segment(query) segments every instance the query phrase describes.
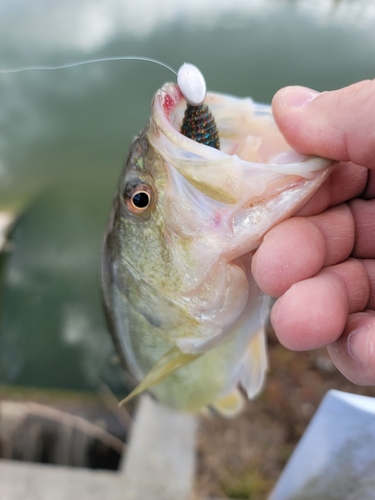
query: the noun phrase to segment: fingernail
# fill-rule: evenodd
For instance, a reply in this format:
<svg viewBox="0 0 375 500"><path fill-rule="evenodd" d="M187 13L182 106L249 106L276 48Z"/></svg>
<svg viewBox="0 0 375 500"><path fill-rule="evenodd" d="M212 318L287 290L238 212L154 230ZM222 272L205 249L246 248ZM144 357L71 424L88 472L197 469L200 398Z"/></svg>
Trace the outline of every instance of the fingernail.
<svg viewBox="0 0 375 500"><path fill-rule="evenodd" d="M373 350L375 349L375 345L373 333L367 326L363 327L353 331L349 336L347 341L347 345L348 351L354 360L361 364L361 365L365 365L369 357L373 355Z"/></svg>
<svg viewBox="0 0 375 500"><path fill-rule="evenodd" d="M303 87L297 86L292 86L286 88L283 93L283 100L286 107L301 107L307 104L313 100L313 99L319 95L317 91Z"/></svg>

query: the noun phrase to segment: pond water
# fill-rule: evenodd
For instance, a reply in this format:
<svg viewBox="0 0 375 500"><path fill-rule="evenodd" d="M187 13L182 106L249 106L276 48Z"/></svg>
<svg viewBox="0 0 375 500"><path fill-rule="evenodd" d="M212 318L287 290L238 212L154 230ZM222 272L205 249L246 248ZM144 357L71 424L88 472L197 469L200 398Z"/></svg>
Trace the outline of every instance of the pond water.
<svg viewBox="0 0 375 500"><path fill-rule="evenodd" d="M1 260L0 315L0 383L78 389L95 389L103 379L117 391L123 388L120 372L113 360L114 352L102 309L99 282L99 262L101 241L118 177L133 138L147 123L152 96L165 81L176 79L168 70L146 62L123 61L100 63L56 71L32 71L0 75L0 210L15 210L19 216L10 236L10 243ZM0 4L0 69L64 64L87 59L128 55L156 58L178 69L183 62L191 62L202 70L210 90L242 96L250 95L257 101L270 102L275 91L286 85L299 84L322 90L334 89L375 75L375 2L359 0L238 0L178 1L162 0L66 0L58 3L51 0L3 0Z"/></svg>

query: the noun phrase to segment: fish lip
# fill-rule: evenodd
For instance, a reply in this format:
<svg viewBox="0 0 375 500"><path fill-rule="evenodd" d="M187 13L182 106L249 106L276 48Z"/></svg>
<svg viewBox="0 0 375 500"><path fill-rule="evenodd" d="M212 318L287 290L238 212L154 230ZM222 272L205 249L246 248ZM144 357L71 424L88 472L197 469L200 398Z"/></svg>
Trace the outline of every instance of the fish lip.
<svg viewBox="0 0 375 500"><path fill-rule="evenodd" d="M166 83L162 88L158 90L153 99L151 109L152 107L152 113L159 111L158 106L161 106L162 110L162 113L166 118L169 121L171 113L176 107L183 99L183 96L177 84L173 83Z"/></svg>

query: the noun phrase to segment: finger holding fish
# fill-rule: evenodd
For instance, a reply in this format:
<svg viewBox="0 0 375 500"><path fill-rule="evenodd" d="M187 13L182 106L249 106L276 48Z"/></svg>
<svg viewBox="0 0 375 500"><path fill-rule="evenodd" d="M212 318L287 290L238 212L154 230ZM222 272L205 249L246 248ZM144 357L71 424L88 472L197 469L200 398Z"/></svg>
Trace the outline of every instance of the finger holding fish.
<svg viewBox="0 0 375 500"><path fill-rule="evenodd" d="M286 140L297 151L304 154L319 155L339 161L350 161L370 169L375 169L374 151L375 143L375 137L373 133L374 121L373 114L368 110L373 108L375 104L375 80L365 80L338 90L319 93L314 90L303 87L286 87L275 94L272 104L275 119Z"/></svg>
<svg viewBox="0 0 375 500"><path fill-rule="evenodd" d="M349 314L363 310L369 298L369 281L364 268L357 260L351 259L340 264L323 269L313 277L295 283L278 299L271 312L271 321L280 340L287 347L294 350L305 350L321 348L336 341L343 332Z"/></svg>
<svg viewBox="0 0 375 500"><path fill-rule="evenodd" d="M257 282L264 291L274 297L279 297L284 293L296 282L313 277L324 267L342 262L351 254L354 244L354 220L350 210L345 204L341 204L328 210L323 214L310 217L294 217L282 222L266 234L261 245L255 254L252 263L252 272Z"/></svg>
<svg viewBox="0 0 375 500"><path fill-rule="evenodd" d="M343 333L337 341L328 346L328 351L333 361L340 371L351 381L356 384L366 386L375 384L375 311L372 309L349 315L346 326Z"/></svg>
<svg viewBox="0 0 375 500"><path fill-rule="evenodd" d="M349 204L342 204L332 208L319 215L306 218L293 218L283 222L268 233L253 259L253 274L259 285L267 292L279 298L272 311L271 320L276 333L280 341L289 348L297 350L314 349L332 344L329 350L334 362L347 378L356 383L361 380L373 385L374 381L373 375L363 375L363 365L367 366L365 372L374 373L375 365L367 365L364 359L370 359L366 355L360 364L353 360L348 364L339 358L348 344L342 340L349 337L353 323L351 319L353 313L362 312L366 307L374 311L375 279L375 241L373 227L373 200L358 200ZM375 318L366 311L362 317L366 319L366 336L367 350L375 349ZM288 248L293 248L298 256L287 251ZM321 268L317 270L319 259L322 263ZM373 325L373 334L370 333L370 325ZM321 230L316 234L316 224ZM337 341L340 348L334 349ZM338 268L343 271L337 275ZM312 231L312 220L315 226ZM349 255L355 257L348 260ZM349 356L349 350L344 357Z"/></svg>
<svg viewBox="0 0 375 500"><path fill-rule="evenodd" d="M277 123L291 146L303 153L323 154L337 160L344 160L307 203L297 214L307 216L298 224L292 219L282 223L268 233L253 259L253 273L261 288L279 297L271 314L272 323L281 342L295 350L312 349L328 345L330 354L337 367L354 383L375 384L375 321L374 312L375 274L374 187L373 162L373 138L369 131L375 127L373 115L367 111L375 96L374 82L366 81L335 92L315 93L308 89L290 88L279 91L273 100L273 109ZM286 251L289 246L298 249L299 258L293 259ZM319 237L311 227L311 221L320 231ZM320 259L321 267L314 265ZM295 231L289 231L291 224ZM321 236L325 242L321 246ZM269 276L275 280L271 284ZM364 166L356 165L353 160Z"/></svg>

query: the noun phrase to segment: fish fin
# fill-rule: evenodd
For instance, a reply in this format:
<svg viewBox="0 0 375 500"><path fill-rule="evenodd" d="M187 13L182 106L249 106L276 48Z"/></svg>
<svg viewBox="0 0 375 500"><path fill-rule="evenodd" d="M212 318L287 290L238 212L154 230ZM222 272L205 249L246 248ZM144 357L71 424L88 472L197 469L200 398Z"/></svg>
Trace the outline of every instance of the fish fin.
<svg viewBox="0 0 375 500"><path fill-rule="evenodd" d="M265 374L268 368L268 361L266 345L266 337L264 328L261 327L248 345L242 361L242 366L240 374L240 381L241 385L245 390L250 399L254 398L261 390L263 386L265 378Z"/></svg>
<svg viewBox="0 0 375 500"><path fill-rule="evenodd" d="M182 352L179 348L175 346L168 351L162 358L157 361L143 379L128 396L121 401L118 405L123 405L127 403L136 396L160 382L180 368L197 359L202 354L187 354Z"/></svg>
<svg viewBox="0 0 375 500"><path fill-rule="evenodd" d="M244 398L239 389L235 388L232 392L210 405L214 411L218 413L222 416L228 418L232 418L236 416L243 410L245 402L244 403Z"/></svg>

